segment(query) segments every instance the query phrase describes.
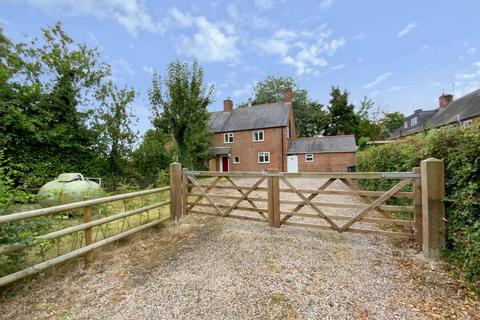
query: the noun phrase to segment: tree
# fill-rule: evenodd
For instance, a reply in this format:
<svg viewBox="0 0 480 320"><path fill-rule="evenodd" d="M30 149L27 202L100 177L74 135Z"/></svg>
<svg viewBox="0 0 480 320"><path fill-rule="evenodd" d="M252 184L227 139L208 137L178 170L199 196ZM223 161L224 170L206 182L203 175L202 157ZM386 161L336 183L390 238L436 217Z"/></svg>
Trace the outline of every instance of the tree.
<svg viewBox="0 0 480 320"><path fill-rule="evenodd" d="M195 168L205 165L206 158L210 141L210 134L208 124L209 114L206 107L213 102L214 89L212 85L203 85L203 69L195 60L191 65L177 60L169 64L167 68L167 76L164 81L154 72L152 86L149 91L149 98L153 116L153 123L155 127L174 138L178 148L178 160L186 167ZM163 83L165 89L161 88Z"/></svg>
<svg viewBox="0 0 480 320"><path fill-rule="evenodd" d="M344 90L343 92L337 87L332 87L330 95L331 97L328 108L328 115L329 121L325 127L324 134L329 135L355 134L357 133L360 120L358 115L354 112L354 105L348 102L349 91Z"/></svg>
<svg viewBox="0 0 480 320"><path fill-rule="evenodd" d="M356 134L358 143L363 138L364 142L371 140L376 140L382 138L382 129L378 122L378 114L380 113L380 109L378 108L375 109L375 103L371 100L366 95L360 103L359 111L357 113L359 120Z"/></svg>
<svg viewBox="0 0 480 320"><path fill-rule="evenodd" d="M92 175L97 170L90 165L96 157L94 146L96 142L96 134L87 124L93 112L85 106L94 105L89 102L102 81L110 72L109 66L100 62L98 51L76 43L62 29L62 24L58 23L53 27L43 29L43 37L39 40L35 39L29 42L12 44L5 36L0 35L0 119L0 143L5 149L5 156L18 164L22 164L30 180L31 187L39 186L52 177L63 171L79 171Z"/></svg>
<svg viewBox="0 0 480 320"><path fill-rule="evenodd" d="M281 77L269 76L264 80L257 83L254 90L254 96L246 103L240 104L239 107L245 107L249 104L256 105L284 101L284 94L287 89L291 89L294 91L293 108L295 116L297 136L311 136L321 134L327 120L325 111L322 109L323 105L308 98L308 93L305 89L300 89L292 78L288 77Z"/></svg>
<svg viewBox="0 0 480 320"><path fill-rule="evenodd" d="M384 116L380 121L380 123L382 127L382 132L385 138L391 135L397 128L401 127L404 121L404 117L403 113L399 112L389 112L385 113L384 112Z"/></svg>
<svg viewBox="0 0 480 320"><path fill-rule="evenodd" d="M136 169L141 178L140 185L145 186L154 183L158 176L162 171L167 169L172 157L170 150L167 150L166 146L170 140L168 136L162 132L156 129L150 129L144 134L143 139L138 148L133 151L132 158Z"/></svg>
<svg viewBox="0 0 480 320"><path fill-rule="evenodd" d="M96 97L100 104L94 115L95 119L94 128L98 135L98 150L102 155L108 159L107 173L116 176L124 174L127 160L131 152L133 143L136 141L138 133L132 129L133 121L137 118L126 108L135 100L135 91L126 87L120 89L109 80L97 93Z"/></svg>

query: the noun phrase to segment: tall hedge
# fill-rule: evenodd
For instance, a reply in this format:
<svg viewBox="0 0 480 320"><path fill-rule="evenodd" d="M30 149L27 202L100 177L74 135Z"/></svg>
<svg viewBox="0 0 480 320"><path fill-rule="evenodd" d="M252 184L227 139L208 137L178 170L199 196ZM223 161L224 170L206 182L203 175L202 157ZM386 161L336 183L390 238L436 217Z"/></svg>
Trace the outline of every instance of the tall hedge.
<svg viewBox="0 0 480 320"><path fill-rule="evenodd" d="M446 196L445 201L447 224L447 245L443 255L463 274L466 280L472 283L480 295L480 123L464 127L450 127L434 130L398 141L394 143L380 146L373 146L359 152L357 156L357 171L410 171L412 167L419 166L421 160L430 157L444 159L445 169Z"/></svg>

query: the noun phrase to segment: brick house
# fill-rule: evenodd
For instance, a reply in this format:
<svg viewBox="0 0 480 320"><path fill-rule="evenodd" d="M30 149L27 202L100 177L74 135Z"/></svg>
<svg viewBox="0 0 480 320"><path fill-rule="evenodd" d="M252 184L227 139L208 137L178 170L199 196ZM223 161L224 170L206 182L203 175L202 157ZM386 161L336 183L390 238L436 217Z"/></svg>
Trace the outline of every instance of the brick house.
<svg viewBox="0 0 480 320"><path fill-rule="evenodd" d="M234 109L231 99L224 100L224 110L212 113L209 122L209 126L213 132L212 145L210 152L212 157L208 167L212 171L261 171L273 168L283 171L347 171L347 165L355 164L355 140L353 136L336 140L331 138L329 147L325 150L325 143L318 142L325 140L321 138L309 138L316 143L310 144L306 143L307 139L297 139L296 135L295 120L292 106L293 94L292 89L285 92L284 102L279 102ZM350 139L354 147L345 151L344 146L334 147L337 142L344 143L344 139ZM311 158L307 158L308 163L304 164L303 158L297 155L308 153L316 154Z"/></svg>

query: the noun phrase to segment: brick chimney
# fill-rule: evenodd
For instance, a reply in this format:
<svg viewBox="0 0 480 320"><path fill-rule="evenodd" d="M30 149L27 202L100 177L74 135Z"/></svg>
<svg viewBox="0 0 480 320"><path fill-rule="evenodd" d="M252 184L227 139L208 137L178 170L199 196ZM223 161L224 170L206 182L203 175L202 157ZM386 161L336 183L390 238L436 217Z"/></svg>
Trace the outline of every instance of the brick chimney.
<svg viewBox="0 0 480 320"><path fill-rule="evenodd" d="M439 98L439 108L443 108L451 102L452 102L453 98L453 95L451 94L442 94Z"/></svg>
<svg viewBox="0 0 480 320"><path fill-rule="evenodd" d="M288 103L289 102L291 103L293 100L293 90L291 88L287 88L284 93L284 102Z"/></svg>
<svg viewBox="0 0 480 320"><path fill-rule="evenodd" d="M419 108L421 109L417 109L413 112L416 114L423 112L423 109Z"/></svg>
<svg viewBox="0 0 480 320"><path fill-rule="evenodd" d="M233 109L233 101L228 98L225 100L224 101L224 112L231 112Z"/></svg>

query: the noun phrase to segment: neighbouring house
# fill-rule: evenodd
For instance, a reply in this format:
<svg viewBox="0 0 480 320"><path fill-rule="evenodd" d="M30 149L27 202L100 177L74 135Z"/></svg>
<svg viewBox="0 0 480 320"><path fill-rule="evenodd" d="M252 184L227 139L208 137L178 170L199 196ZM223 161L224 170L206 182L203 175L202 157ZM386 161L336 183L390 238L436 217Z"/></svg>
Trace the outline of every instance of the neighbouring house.
<svg viewBox="0 0 480 320"><path fill-rule="evenodd" d="M391 140L396 139L421 132L430 129L450 125L467 125L480 118L480 89L468 94L458 99L453 100L453 95L449 94L444 94L439 97L439 108L432 110L424 111L421 109L416 110L414 113L406 117L402 126L396 130L389 138Z"/></svg>
<svg viewBox="0 0 480 320"><path fill-rule="evenodd" d="M224 111L211 113L209 125L213 132L212 147L209 149L213 159L210 160L209 168L211 171L262 171L267 169L277 169L281 171L298 172L298 171L318 171L325 168L326 171L347 171L347 166L355 163L355 150L356 150L354 137L352 139L355 150L344 151L344 146L332 147L331 144L318 142L324 138L309 138L314 140L312 144L305 143L295 144L296 141L309 141L304 138L297 140L294 113L292 108L293 90L286 90L283 102L256 105L244 108L233 109L233 102L230 99L224 101ZM308 157L308 164L304 165L304 160L299 154L315 154L310 161L310 156ZM335 144L335 142L344 143L341 137L339 137L340 140L331 140ZM347 153L352 153L354 156L346 156Z"/></svg>

